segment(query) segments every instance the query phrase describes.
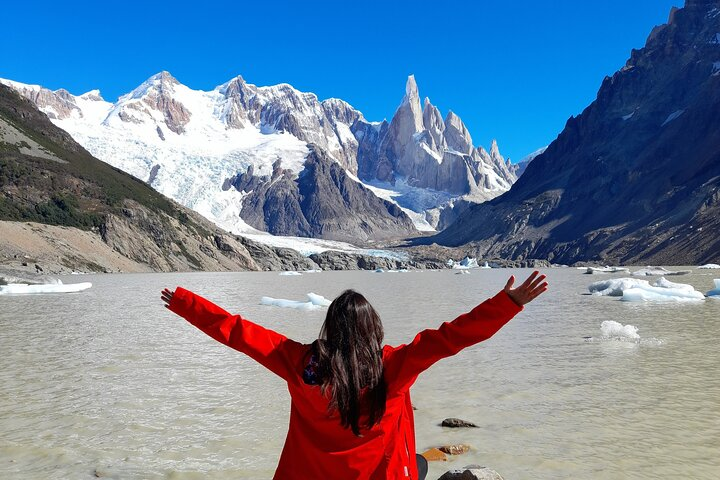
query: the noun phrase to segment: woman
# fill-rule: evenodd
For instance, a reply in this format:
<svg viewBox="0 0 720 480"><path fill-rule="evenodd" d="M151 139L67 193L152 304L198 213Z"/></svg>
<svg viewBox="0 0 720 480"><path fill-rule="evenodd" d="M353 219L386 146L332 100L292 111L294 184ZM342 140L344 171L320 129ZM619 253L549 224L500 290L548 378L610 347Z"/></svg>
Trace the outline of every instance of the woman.
<svg viewBox="0 0 720 480"><path fill-rule="evenodd" d="M529 302L548 289L545 277L535 270L519 288L513 288L514 276L510 277L503 291L452 321L444 323L436 330L423 330L410 343L396 347L383 346L383 327L378 315L363 296L351 290L345 291L331 303L318 340L309 345L302 344L226 311L194 293L179 287L173 292L165 288L161 297L167 307L218 341L246 354L285 380L291 396L290 422L286 440L274 478L281 480L419 479L415 457L414 421L409 391L419 374L440 359L456 354L462 349L491 337Z"/></svg>

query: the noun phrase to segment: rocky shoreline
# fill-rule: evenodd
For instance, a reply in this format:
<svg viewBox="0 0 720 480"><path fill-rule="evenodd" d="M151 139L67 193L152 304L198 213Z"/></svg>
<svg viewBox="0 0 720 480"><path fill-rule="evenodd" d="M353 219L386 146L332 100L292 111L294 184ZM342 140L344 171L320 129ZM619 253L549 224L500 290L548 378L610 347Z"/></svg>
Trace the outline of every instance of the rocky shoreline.
<svg viewBox="0 0 720 480"><path fill-rule="evenodd" d="M0 275L22 278L27 278L78 273L112 273L206 271L299 271L319 269L326 270L378 270L446 269L450 258L458 262L469 253L461 248L451 248L434 245L407 248L390 246L378 247L390 253L388 257L329 250L306 257L294 250L264 245L240 236L235 236L221 230L207 231L199 240L196 232L185 232L181 225L175 225L171 232L181 232L181 237L172 236L139 206L135 205L122 216L113 216L97 231L29 222L0 221ZM499 259L482 259L494 267L549 267L550 263L542 260L510 261Z"/></svg>

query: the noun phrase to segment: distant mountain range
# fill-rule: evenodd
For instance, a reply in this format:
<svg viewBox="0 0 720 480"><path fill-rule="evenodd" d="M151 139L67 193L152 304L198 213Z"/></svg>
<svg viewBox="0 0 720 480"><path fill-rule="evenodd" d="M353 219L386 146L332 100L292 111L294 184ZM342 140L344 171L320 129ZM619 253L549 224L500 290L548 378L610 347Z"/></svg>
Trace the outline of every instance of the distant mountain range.
<svg viewBox="0 0 720 480"><path fill-rule="evenodd" d="M624 68L603 80L596 99L578 117L571 117L557 139L535 158L511 190L489 202L468 208L447 230L419 242L470 246L477 256L516 259L540 258L562 263L591 260L608 263L684 264L706 263L720 260L720 0L688 0L682 9L672 8L668 23L652 29L644 48L633 51Z"/></svg>
<svg viewBox="0 0 720 480"><path fill-rule="evenodd" d="M488 200L508 190L517 177L517 167L504 160L494 141L489 151L473 145L471 136L460 118L450 111L444 119L427 98L422 107L414 77L409 77L404 98L390 122L367 122L359 111L340 99L319 100L313 93L303 93L286 84L260 88L237 77L208 92L189 89L166 72L160 72L114 103L104 101L97 90L76 97L63 89L52 91L38 86L0 80L35 103L58 126L68 132L94 156L152 185L155 189L235 233L269 232L273 234L367 243L403 238L447 227L459 213L475 203Z"/></svg>
<svg viewBox="0 0 720 480"><path fill-rule="evenodd" d="M110 271L269 270L316 268L316 264L293 250L268 247L223 231L198 214L165 197L141 181L93 157L64 131L57 127L29 101L4 85L0 85L0 238L0 268L4 271L56 273Z"/></svg>

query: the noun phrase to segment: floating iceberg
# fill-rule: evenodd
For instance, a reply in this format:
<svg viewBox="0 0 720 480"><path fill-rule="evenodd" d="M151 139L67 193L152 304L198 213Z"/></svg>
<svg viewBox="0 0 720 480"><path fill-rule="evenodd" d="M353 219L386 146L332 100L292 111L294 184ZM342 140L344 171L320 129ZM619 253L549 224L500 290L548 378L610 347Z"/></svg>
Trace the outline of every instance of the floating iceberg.
<svg viewBox="0 0 720 480"><path fill-rule="evenodd" d="M632 273L632 275L637 276L659 276L682 275L692 273L688 270L678 271L671 271L666 269L662 267L657 267L649 266L639 270Z"/></svg>
<svg viewBox="0 0 720 480"><path fill-rule="evenodd" d="M305 302L282 299L278 299L270 297L262 297L260 302L262 305L275 306L286 308L292 308L302 310L316 310L330 305L331 301L320 295L312 293L307 294L308 301Z"/></svg>
<svg viewBox="0 0 720 480"><path fill-rule="evenodd" d="M704 295L700 292L695 290L693 286L685 284L674 283L669 281L662 277L651 284L646 280L627 278L614 279L595 282L588 286L588 290L594 295L603 296L622 296L623 301L689 301L704 300Z"/></svg>
<svg viewBox="0 0 720 480"><path fill-rule="evenodd" d="M460 270L455 273L457 275L465 274L470 274L470 272L468 270L464 269L465 270Z"/></svg>
<svg viewBox="0 0 720 480"><path fill-rule="evenodd" d="M707 264L697 267L699 269L720 269L720 265L716 264Z"/></svg>
<svg viewBox="0 0 720 480"><path fill-rule="evenodd" d="M692 301L702 301L705 297L701 292L697 291L690 285L673 283L662 277L651 285L638 285L624 290L621 300L633 302L658 301L673 301L677 302Z"/></svg>
<svg viewBox="0 0 720 480"><path fill-rule="evenodd" d="M72 284L63 284L59 279L57 283L49 284L36 284L14 283L0 286L0 294L32 294L55 293L70 293L79 292L91 288L92 284L93 283L87 282Z"/></svg>
<svg viewBox="0 0 720 480"><path fill-rule="evenodd" d="M619 278L617 279L604 280L592 283L588 286L588 290L594 295L599 296L622 296L625 290L638 286L650 286L648 281L634 278Z"/></svg>
<svg viewBox="0 0 720 480"><path fill-rule="evenodd" d="M638 333L638 327L631 325L623 325L617 321L608 320L601 322L601 330L603 337L610 338L614 338L624 340L630 340L639 341L640 337Z"/></svg>
<svg viewBox="0 0 720 480"><path fill-rule="evenodd" d="M707 292L706 295L709 297L715 297L720 298L720 279L715 279L713 280L714 282L715 288Z"/></svg>
<svg viewBox="0 0 720 480"><path fill-rule="evenodd" d="M295 271L282 271L284 272L280 272L279 275L284 276L298 276L302 275L302 273Z"/></svg>
<svg viewBox="0 0 720 480"><path fill-rule="evenodd" d="M492 268L486 260L483 265L478 268L485 269L490 269Z"/></svg>
<svg viewBox="0 0 720 480"><path fill-rule="evenodd" d="M585 273L588 274L611 273L622 273L629 272L629 269L624 267L616 267L607 266L603 267L587 267ZM586 267L580 267L581 269Z"/></svg>

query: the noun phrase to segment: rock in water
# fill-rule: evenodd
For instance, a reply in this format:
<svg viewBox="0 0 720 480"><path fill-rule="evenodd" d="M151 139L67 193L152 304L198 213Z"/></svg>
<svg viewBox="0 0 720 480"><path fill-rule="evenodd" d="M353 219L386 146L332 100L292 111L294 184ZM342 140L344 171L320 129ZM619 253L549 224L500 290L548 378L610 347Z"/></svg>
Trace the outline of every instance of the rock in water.
<svg viewBox="0 0 720 480"><path fill-rule="evenodd" d="M468 427L477 428L476 424L469 422L456 418L447 418L442 421L441 426L445 427L454 428Z"/></svg>
<svg viewBox="0 0 720 480"><path fill-rule="evenodd" d="M461 469L451 470L442 475L438 480L504 480L500 474L489 468L476 465L469 465Z"/></svg>
<svg viewBox="0 0 720 480"><path fill-rule="evenodd" d="M426 451L421 454L427 461L447 461L447 455L437 448L433 448Z"/></svg>
<svg viewBox="0 0 720 480"><path fill-rule="evenodd" d="M470 450L470 446L463 444L454 444L450 445L445 445L437 448L443 452L452 455L458 455L466 453Z"/></svg>

